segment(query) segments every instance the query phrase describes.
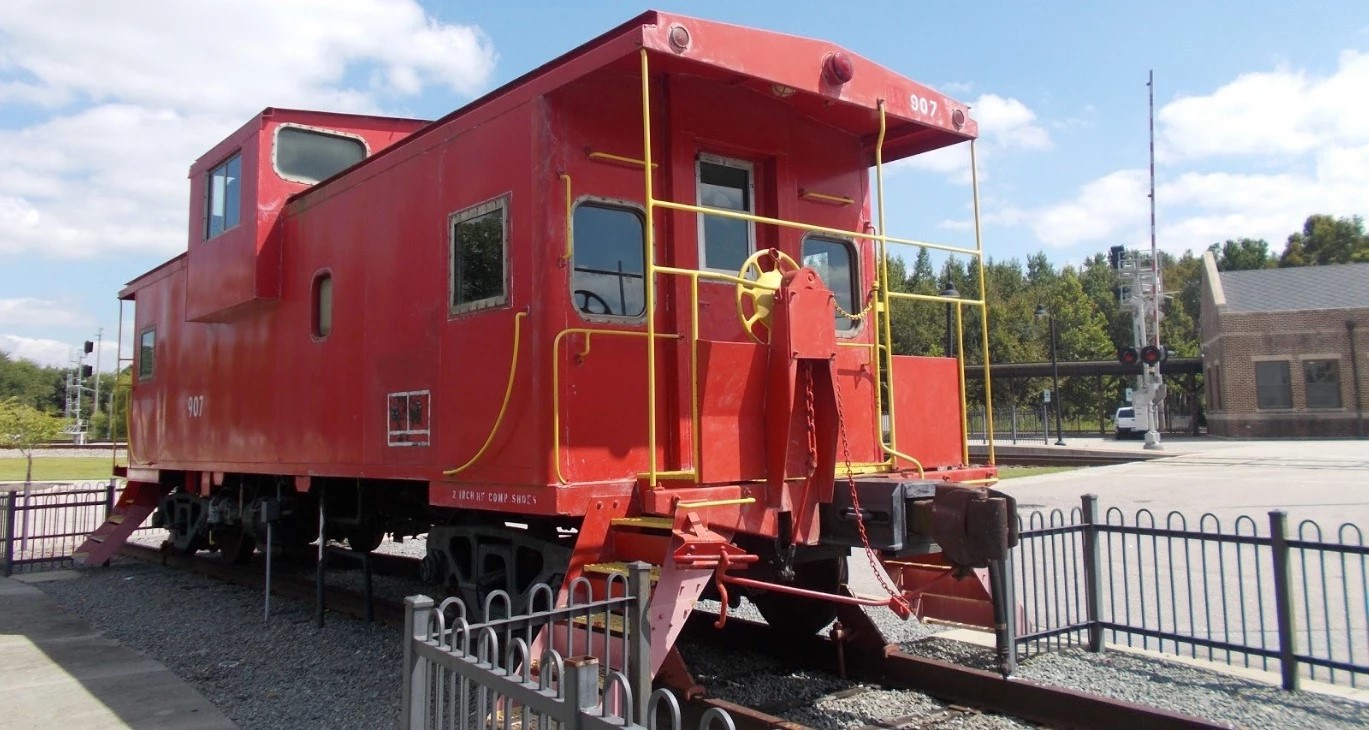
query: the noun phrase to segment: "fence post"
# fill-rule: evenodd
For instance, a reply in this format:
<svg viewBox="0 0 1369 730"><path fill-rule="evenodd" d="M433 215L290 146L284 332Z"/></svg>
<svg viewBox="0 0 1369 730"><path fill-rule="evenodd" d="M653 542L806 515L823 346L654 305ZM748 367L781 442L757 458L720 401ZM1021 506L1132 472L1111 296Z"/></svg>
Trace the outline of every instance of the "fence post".
<svg viewBox="0 0 1369 730"><path fill-rule="evenodd" d="M569 704L563 726L571 730L585 726L583 713L599 705L599 660L592 656L569 657L565 661L565 701Z"/></svg>
<svg viewBox="0 0 1369 730"><path fill-rule="evenodd" d="M16 493L12 490L4 494L5 500L5 530L3 538L4 544L4 577L11 577L13 570L14 547L13 543L14 539L16 511L15 499Z"/></svg>
<svg viewBox="0 0 1369 730"><path fill-rule="evenodd" d="M630 615L628 624L629 660L628 675L635 717L630 719L643 727L651 725L647 719L647 708L652 690L651 655L651 629L649 623L650 578L652 566L644 561L634 561L628 565L628 591L632 601L629 608Z"/></svg>
<svg viewBox="0 0 1369 730"><path fill-rule="evenodd" d="M1287 513L1281 510L1269 511L1272 557L1274 573L1273 577L1282 679L1283 688L1290 691L1297 690L1299 682L1293 624L1289 551L1287 540Z"/></svg>
<svg viewBox="0 0 1369 730"><path fill-rule="evenodd" d="M105 519L109 518L113 511L115 500L116 478L111 477L108 482L105 489L105 504L106 510L105 515Z"/></svg>
<svg viewBox="0 0 1369 730"><path fill-rule="evenodd" d="M427 633L434 605L434 600L424 595L405 597L405 621L404 634L405 638L403 670L403 694L401 728L410 728L426 726L425 719L427 703L426 692L427 688L426 671L421 673L417 671L420 658L414 650L413 645L415 641L428 639ZM420 716L414 717L415 708L419 708ZM442 637L438 637L439 644Z"/></svg>
<svg viewBox="0 0 1369 730"><path fill-rule="evenodd" d="M1085 597L1085 608L1088 627L1088 650L1099 654L1104 650L1103 631L1100 618L1101 610L1102 577L1100 572L1101 558L1099 539L1099 527L1100 521L1097 495L1087 494L1082 496L1083 550Z"/></svg>

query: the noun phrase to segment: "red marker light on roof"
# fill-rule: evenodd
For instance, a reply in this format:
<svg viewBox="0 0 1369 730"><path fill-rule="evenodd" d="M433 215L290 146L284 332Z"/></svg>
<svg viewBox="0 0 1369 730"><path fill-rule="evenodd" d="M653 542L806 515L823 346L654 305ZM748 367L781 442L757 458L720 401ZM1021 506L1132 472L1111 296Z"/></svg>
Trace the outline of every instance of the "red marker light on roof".
<svg viewBox="0 0 1369 730"><path fill-rule="evenodd" d="M830 84L843 85L851 81L854 76L854 67L850 57L841 52L836 52L825 57L823 63L823 75Z"/></svg>

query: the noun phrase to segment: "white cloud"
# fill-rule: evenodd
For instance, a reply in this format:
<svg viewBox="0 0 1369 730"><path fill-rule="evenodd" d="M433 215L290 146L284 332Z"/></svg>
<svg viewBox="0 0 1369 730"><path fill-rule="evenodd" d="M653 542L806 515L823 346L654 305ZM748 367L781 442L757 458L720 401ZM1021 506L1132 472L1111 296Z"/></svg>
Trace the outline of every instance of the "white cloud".
<svg viewBox="0 0 1369 730"><path fill-rule="evenodd" d="M1162 156L1157 193L1157 244L1168 251L1200 250L1214 242L1240 237L1263 238L1277 250L1310 214L1363 215L1369 207L1369 103L1369 54L1346 50L1335 73L1321 78L1288 69L1242 75L1208 95L1181 98L1163 107L1158 114ZM1144 169L1125 169L1106 174L1082 185L1071 199L1026 211L1020 217L1042 245L1065 248L1078 244L1120 244L1142 247L1149 245L1148 181Z"/></svg>
<svg viewBox="0 0 1369 730"><path fill-rule="evenodd" d="M980 135L977 150L981 181L985 176L986 159L1008 150L1045 150L1053 145L1048 131L1037 122L1036 114L1023 102L1015 98L1006 98L991 93L982 95L970 104L972 117L978 122ZM968 147L957 145L897 161L890 166L894 170L901 168L922 170L949 176L955 182L966 184L970 182Z"/></svg>
<svg viewBox="0 0 1369 730"><path fill-rule="evenodd" d="M276 106L379 113L389 104L433 87L471 96L488 83L496 58L490 41L477 27L439 22L427 16L415 0L247 0L186 3L175 0L146 0L136 3L85 3L8 0L0 5L0 104L57 109L57 115L21 129L0 130L0 255L29 252L66 258L136 251L168 254L183 248L186 231L186 169L193 160L263 107Z"/></svg>
<svg viewBox="0 0 1369 730"><path fill-rule="evenodd" d="M1369 54L1348 50L1340 54L1338 71L1324 78L1313 78L1305 72L1281 68L1272 71L1244 74L1208 95L1180 98L1162 107L1157 114L1159 125L1157 151L1163 161L1196 160L1215 157L1256 156L1267 158L1311 152L1329 144L1357 144L1369 141Z"/></svg>
<svg viewBox="0 0 1369 730"><path fill-rule="evenodd" d="M74 348L71 344L49 339L28 338L14 335L0 334L0 351L4 351L13 358L29 360L42 365L65 367L69 365L71 356L74 352Z"/></svg>
<svg viewBox="0 0 1369 730"><path fill-rule="evenodd" d="M34 298L14 298L12 299L0 299L0 326L53 327L84 327L92 324L92 319L57 302Z"/></svg>

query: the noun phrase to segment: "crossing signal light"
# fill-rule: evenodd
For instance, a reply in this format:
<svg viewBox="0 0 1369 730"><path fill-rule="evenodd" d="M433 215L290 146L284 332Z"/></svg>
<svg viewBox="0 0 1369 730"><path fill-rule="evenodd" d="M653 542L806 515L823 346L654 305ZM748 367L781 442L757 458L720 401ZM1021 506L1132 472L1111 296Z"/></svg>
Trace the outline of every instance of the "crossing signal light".
<svg viewBox="0 0 1369 730"><path fill-rule="evenodd" d="M1139 360L1139 356L1135 348L1129 347L1125 347L1118 350L1118 358L1121 363L1125 365L1135 365Z"/></svg>
<svg viewBox="0 0 1369 730"><path fill-rule="evenodd" d="M1147 365L1154 365L1159 363L1166 359L1166 353L1164 348L1152 345L1147 345L1141 349L1140 354L1141 361Z"/></svg>
<svg viewBox="0 0 1369 730"><path fill-rule="evenodd" d="M92 354L94 347L94 343L91 341L84 341L84 354Z"/></svg>
<svg viewBox="0 0 1369 730"><path fill-rule="evenodd" d="M82 377L87 378L91 377L93 374L93 366L89 365L83 365L81 369Z"/></svg>
<svg viewBox="0 0 1369 730"><path fill-rule="evenodd" d="M1125 252L1125 246L1112 246L1109 251L1109 260L1112 268L1117 269L1121 268L1122 259Z"/></svg>

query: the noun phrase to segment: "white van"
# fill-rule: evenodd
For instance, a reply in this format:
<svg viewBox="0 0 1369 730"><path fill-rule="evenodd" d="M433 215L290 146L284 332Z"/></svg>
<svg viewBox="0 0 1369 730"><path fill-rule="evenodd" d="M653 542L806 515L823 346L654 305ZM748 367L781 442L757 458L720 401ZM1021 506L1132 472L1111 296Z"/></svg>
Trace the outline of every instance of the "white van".
<svg viewBox="0 0 1369 730"><path fill-rule="evenodd" d="M1117 438L1120 439L1135 433L1137 422L1134 409L1133 407L1122 407L1116 410L1114 417L1114 422Z"/></svg>

